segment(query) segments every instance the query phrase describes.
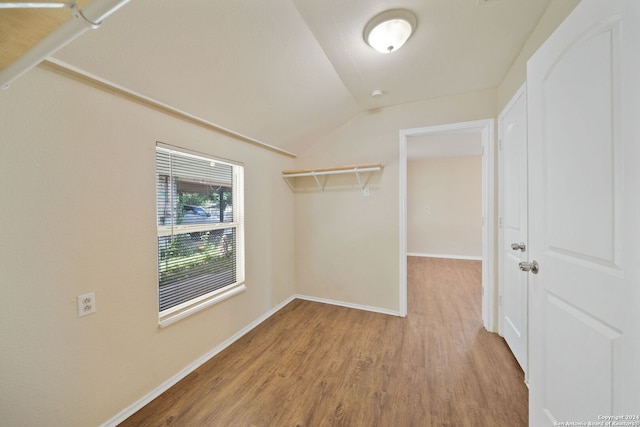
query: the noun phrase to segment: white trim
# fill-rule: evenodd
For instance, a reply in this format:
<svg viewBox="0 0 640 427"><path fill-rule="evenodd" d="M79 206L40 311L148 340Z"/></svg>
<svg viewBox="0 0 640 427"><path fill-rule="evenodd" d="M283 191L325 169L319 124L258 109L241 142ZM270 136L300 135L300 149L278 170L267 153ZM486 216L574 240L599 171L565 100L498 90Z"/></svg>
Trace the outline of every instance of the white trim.
<svg viewBox="0 0 640 427"><path fill-rule="evenodd" d="M321 303L338 306L372 312L402 317L405 317L400 312L376 307L357 304L334 300L327 299L304 295L296 294L293 298L304 300Z"/></svg>
<svg viewBox="0 0 640 427"><path fill-rule="evenodd" d="M226 135L235 139L249 143L291 158L296 158L297 154L293 153L224 127L148 96L141 94L103 78L93 74L53 57L48 57L39 64L41 68L48 70L69 78L75 79L83 83L102 90L109 93L118 95L130 101L164 113L176 118L195 124L212 131L221 134Z"/></svg>
<svg viewBox="0 0 640 427"><path fill-rule="evenodd" d="M137 401L101 425L100 427L115 427L127 419L188 375L199 367L224 350L277 312L296 299L304 300L339 306L390 315L397 316L401 316L399 312L375 307L319 298L297 294L294 294L270 310L204 355L174 375Z"/></svg>
<svg viewBox="0 0 640 427"><path fill-rule="evenodd" d="M504 153L501 147L504 132L503 123L504 117L522 97L526 95L526 81L516 92L512 98L503 109L498 117L498 139L499 143L498 162L498 218L504 218L504 173ZM504 279L503 275L504 257L504 227L499 225L498 234L498 249L497 264L498 270L497 274L498 286L498 293L499 297L503 295L504 291ZM498 314L498 318L497 331L499 335L503 336L504 330L504 321L502 311L502 306L500 303L497 308Z"/></svg>
<svg viewBox="0 0 640 427"><path fill-rule="evenodd" d="M295 296L292 296L271 309L228 339L177 373L159 386L125 409L112 418L101 425L101 427L114 427L121 423L140 409L191 373L196 369L228 347L295 299Z"/></svg>
<svg viewBox="0 0 640 427"><path fill-rule="evenodd" d="M415 136L440 133L452 133L461 131L476 130L481 131L483 151L482 182L482 212L483 216L482 237L483 242L482 269L482 317L484 327L490 332L495 332L495 298L494 263L495 256L494 227L495 218L494 197L494 148L495 144L494 131L495 119L485 119L473 121L401 130L399 136L400 144L399 153L400 235L399 241L400 249L400 276L399 280L400 310L406 316L407 304L407 272L406 267L407 243L407 145L409 136Z"/></svg>
<svg viewBox="0 0 640 427"><path fill-rule="evenodd" d="M480 261L484 258L481 256L469 256L465 255L445 254L434 254L422 253L408 252L406 256L423 257L435 258L448 259L471 260L478 260Z"/></svg>
<svg viewBox="0 0 640 427"><path fill-rule="evenodd" d="M407 217L408 213L407 202L407 138L408 134L403 133L406 131L400 131L399 165L400 175L399 177L400 195L399 199L400 203L400 224L399 243L400 247L399 254L400 258L399 265L399 271L400 275L399 282L399 306L401 315L406 317L408 309L407 306L407 252Z"/></svg>
<svg viewBox="0 0 640 427"><path fill-rule="evenodd" d="M190 364L131 405L101 425L100 427L115 427L124 421L184 378L195 370L238 340L277 312L296 299L311 301L367 311L396 316L400 316L400 312L375 307L319 298L297 294L291 296L270 310L204 355Z"/></svg>
<svg viewBox="0 0 640 427"><path fill-rule="evenodd" d="M244 167L242 163L229 163L222 161L219 163L231 167L232 177L231 185L234 201L233 222L197 224L176 225L172 213L171 224L167 226L158 225L157 230L158 237L164 237L191 232L207 232L213 230L234 229L236 234L234 245L235 269L234 283L230 283L220 289L192 298L179 304L160 311L158 319L160 328L166 327L178 321L209 307L232 297L246 290L245 281L244 227ZM173 163L174 157L185 158L189 161L198 160L218 165L218 159L191 151L186 151L156 142L156 153L160 152L169 155L169 177L172 183L175 177ZM173 194L174 190L170 191L171 204L174 205ZM159 299L162 306L162 298L159 287ZM158 246L158 256L160 259L160 246ZM160 199L158 199L158 209L160 209ZM157 179L160 172L156 171Z"/></svg>
<svg viewBox="0 0 640 427"><path fill-rule="evenodd" d="M211 295L204 295L207 297L202 301L200 301L196 298L185 303L185 308L181 309L180 305L170 309L166 310L165 314L160 313L159 320L159 327L163 328L172 324L182 319L192 315L208 307L221 302L247 290L244 282L220 293Z"/></svg>
<svg viewBox="0 0 640 427"><path fill-rule="evenodd" d="M224 164L230 166L238 166L245 167L244 163L226 158L221 157L193 150L179 146L170 144L157 140L156 143L156 150L168 152L171 154L178 154L182 156L191 157L208 162L213 161L217 164Z"/></svg>
<svg viewBox="0 0 640 427"><path fill-rule="evenodd" d="M494 163L495 139L495 119L490 119L482 130L483 148L483 231L483 243L482 282L483 290L482 307L483 323L486 329L491 332L495 332L496 306L495 301L496 297L495 274L495 236L494 227L496 215L495 214L495 167Z"/></svg>

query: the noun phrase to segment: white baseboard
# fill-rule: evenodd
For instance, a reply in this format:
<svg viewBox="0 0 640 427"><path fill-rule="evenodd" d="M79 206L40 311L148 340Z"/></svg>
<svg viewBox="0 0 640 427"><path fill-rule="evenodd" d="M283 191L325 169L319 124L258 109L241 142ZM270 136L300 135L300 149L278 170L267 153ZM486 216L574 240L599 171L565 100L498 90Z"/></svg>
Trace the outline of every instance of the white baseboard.
<svg viewBox="0 0 640 427"><path fill-rule="evenodd" d="M121 423L185 377L206 362L215 356L277 312L289 303L295 299L300 299L356 309L397 316L401 316L399 312L380 308L314 297L303 295L295 294L285 300L242 329L231 337L195 361L167 380L155 389L101 425L101 427L114 427Z"/></svg>
<svg viewBox="0 0 640 427"><path fill-rule="evenodd" d="M363 305L321 298L304 295L296 294L294 298L316 302L339 306L361 310L402 317L399 311L390 310L377 307Z"/></svg>
<svg viewBox="0 0 640 427"><path fill-rule="evenodd" d="M407 256L423 257L440 258L450 259L471 260L482 260L482 256L471 256L461 255L439 254L418 253L412 252L407 252Z"/></svg>
<svg viewBox="0 0 640 427"><path fill-rule="evenodd" d="M101 425L101 427L115 427L167 390L210 359L222 351L270 317L296 298L294 295L285 300L261 316L253 322L245 327L228 339L198 359L170 378L155 389Z"/></svg>

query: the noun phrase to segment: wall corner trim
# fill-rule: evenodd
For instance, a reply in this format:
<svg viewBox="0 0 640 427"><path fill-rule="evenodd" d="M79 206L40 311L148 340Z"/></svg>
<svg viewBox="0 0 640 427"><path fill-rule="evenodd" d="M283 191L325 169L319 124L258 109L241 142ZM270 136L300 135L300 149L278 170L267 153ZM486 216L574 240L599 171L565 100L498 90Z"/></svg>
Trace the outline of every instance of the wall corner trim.
<svg viewBox="0 0 640 427"><path fill-rule="evenodd" d="M156 388L104 423L99 427L114 427L121 423L185 377L196 369L215 356L277 312L296 298L294 294L283 301L243 328L235 334L193 362L161 384Z"/></svg>
<svg viewBox="0 0 640 427"><path fill-rule="evenodd" d="M400 312L381 308L356 304L345 302L326 299L303 295L294 294L271 309L254 321L201 357L193 362L183 369L161 384L156 388L104 423L99 427L115 427L121 423L192 372L225 349L294 300L298 299L339 306L390 315L403 317Z"/></svg>
<svg viewBox="0 0 640 427"><path fill-rule="evenodd" d="M405 317L398 311L392 310L376 307L363 305L340 301L321 298L305 295L296 294L293 298L326 304L367 311L383 314L391 315L399 317Z"/></svg>
<svg viewBox="0 0 640 427"><path fill-rule="evenodd" d="M450 259L467 260L473 260L482 261L483 257L481 256L460 255L452 254L431 254L427 253L407 252L407 256L419 257L438 258Z"/></svg>

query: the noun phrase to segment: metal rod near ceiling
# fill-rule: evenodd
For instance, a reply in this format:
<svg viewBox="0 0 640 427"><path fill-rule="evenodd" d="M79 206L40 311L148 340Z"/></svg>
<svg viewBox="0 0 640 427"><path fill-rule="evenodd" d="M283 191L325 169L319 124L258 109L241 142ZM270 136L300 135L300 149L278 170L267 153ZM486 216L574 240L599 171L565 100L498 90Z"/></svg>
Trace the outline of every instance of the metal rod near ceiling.
<svg viewBox="0 0 640 427"><path fill-rule="evenodd" d="M77 9L75 2L70 5L72 17L0 72L0 87L7 88L9 84L48 57L87 31L99 27L102 21L131 0L94 0L81 10Z"/></svg>
<svg viewBox="0 0 640 427"><path fill-rule="evenodd" d="M72 7L75 3L57 2L2 2L0 5L0 9L31 9L35 8L39 9L46 8L61 8Z"/></svg>

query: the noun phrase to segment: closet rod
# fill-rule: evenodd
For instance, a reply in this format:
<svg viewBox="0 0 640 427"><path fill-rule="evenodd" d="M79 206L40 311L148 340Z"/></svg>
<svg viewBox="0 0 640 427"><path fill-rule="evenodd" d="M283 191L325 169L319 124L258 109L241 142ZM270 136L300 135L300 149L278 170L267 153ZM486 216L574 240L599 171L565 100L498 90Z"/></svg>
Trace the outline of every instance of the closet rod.
<svg viewBox="0 0 640 427"><path fill-rule="evenodd" d="M311 176L330 175L352 173L380 171L384 167L380 164L369 164L365 165L347 166L340 167L315 169L290 170L281 172L283 177L288 178Z"/></svg>

